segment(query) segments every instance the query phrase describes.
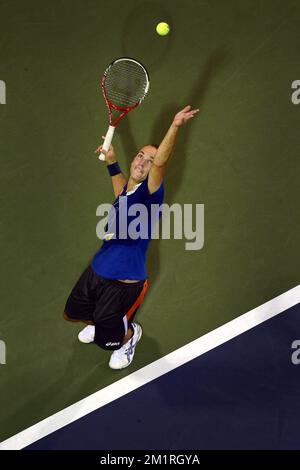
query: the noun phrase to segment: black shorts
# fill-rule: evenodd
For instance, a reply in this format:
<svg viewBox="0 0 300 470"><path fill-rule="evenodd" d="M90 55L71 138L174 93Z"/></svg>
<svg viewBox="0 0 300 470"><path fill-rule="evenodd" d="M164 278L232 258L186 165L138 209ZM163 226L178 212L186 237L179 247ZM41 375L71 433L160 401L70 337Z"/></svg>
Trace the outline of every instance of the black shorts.
<svg viewBox="0 0 300 470"><path fill-rule="evenodd" d="M116 280L105 279L94 272L90 265L82 274L73 289L66 303L65 312L70 320L89 322L95 324L95 342L101 347L105 349L117 349L122 345L122 341L128 330L145 296L148 286L147 279L133 283L126 283Z"/></svg>

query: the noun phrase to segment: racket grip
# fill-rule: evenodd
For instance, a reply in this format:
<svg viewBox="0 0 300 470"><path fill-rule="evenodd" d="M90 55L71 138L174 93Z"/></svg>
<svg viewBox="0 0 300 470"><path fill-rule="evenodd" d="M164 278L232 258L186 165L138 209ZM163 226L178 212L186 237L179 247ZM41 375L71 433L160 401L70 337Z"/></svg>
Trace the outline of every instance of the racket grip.
<svg viewBox="0 0 300 470"><path fill-rule="evenodd" d="M106 135L102 148L104 149L102 150L108 151L109 148L114 134L115 126L112 126L110 125L106 134ZM100 161L105 161L105 156L102 152L98 157Z"/></svg>

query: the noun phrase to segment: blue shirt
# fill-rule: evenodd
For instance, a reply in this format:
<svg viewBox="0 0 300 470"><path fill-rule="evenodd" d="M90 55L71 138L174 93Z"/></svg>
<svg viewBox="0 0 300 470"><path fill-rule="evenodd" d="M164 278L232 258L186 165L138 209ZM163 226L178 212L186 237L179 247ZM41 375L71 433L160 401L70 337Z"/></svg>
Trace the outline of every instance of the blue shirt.
<svg viewBox="0 0 300 470"><path fill-rule="evenodd" d="M112 217L110 212L108 220L115 221L114 238L104 241L100 249L94 257L91 264L95 272L105 278L116 279L143 280L147 278L146 263L146 254L153 232L154 225L161 216L161 212L158 207L163 203L164 193L164 187L163 182L156 192L150 194L148 188L148 177L135 189L126 194L127 184L124 187L122 192L117 198L114 203L116 217ZM143 204L143 210L135 215L130 215L130 209L134 210L133 204ZM110 221L107 223L106 230L111 233ZM141 235L136 238L132 229L136 229L135 231Z"/></svg>

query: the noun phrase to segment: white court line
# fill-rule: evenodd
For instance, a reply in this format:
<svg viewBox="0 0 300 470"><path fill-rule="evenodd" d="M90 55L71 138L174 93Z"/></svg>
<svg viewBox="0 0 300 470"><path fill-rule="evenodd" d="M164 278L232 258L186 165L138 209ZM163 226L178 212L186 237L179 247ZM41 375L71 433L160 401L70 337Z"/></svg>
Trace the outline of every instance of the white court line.
<svg viewBox="0 0 300 470"><path fill-rule="evenodd" d="M142 368L128 376L81 400L0 443L0 450L19 450L73 422L82 417L125 395L159 377L226 342L290 308L300 302L300 284L294 288L284 293L197 339L154 362Z"/></svg>

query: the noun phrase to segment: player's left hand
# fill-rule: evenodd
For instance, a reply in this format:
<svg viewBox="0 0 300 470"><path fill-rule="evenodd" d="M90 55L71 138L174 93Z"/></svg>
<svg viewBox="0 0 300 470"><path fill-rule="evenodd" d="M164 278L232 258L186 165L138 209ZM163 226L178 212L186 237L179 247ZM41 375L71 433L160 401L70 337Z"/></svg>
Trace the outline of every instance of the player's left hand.
<svg viewBox="0 0 300 470"><path fill-rule="evenodd" d="M105 156L105 160L107 164L115 163L117 161L116 156L116 154L114 148L112 144L110 144L108 151L103 150L103 146L101 144L95 151L95 153L100 153L102 152ZM105 136L102 136L103 140L105 140Z"/></svg>
<svg viewBox="0 0 300 470"><path fill-rule="evenodd" d="M177 127L181 126L187 122L197 114L200 110L198 109L191 109L191 106L189 105L187 106L176 114L173 121L173 125L177 126Z"/></svg>

